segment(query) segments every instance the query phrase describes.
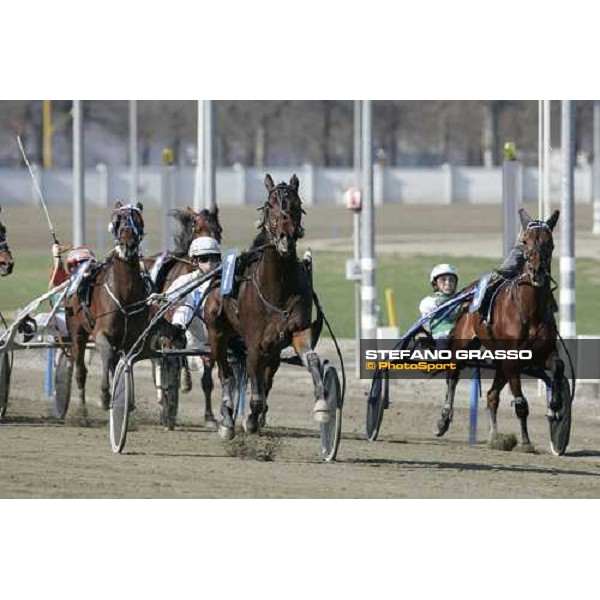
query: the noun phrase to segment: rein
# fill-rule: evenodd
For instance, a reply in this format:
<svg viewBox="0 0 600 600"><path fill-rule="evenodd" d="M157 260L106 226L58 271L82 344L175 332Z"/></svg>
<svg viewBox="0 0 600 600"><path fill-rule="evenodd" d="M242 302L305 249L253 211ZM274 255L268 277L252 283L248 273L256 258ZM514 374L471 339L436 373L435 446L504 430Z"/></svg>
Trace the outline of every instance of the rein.
<svg viewBox="0 0 600 600"><path fill-rule="evenodd" d="M268 309L277 314L281 315L283 321L287 322L295 304L299 301L299 297L298 295L286 311L275 305L266 298L260 287L257 277L258 266L252 272L250 276L247 276L242 280L251 281L255 288L259 297L263 303ZM264 250L275 246L274 242L270 242L251 249L247 254L252 255L261 253L259 260L264 256ZM280 338L283 338L283 332L280 332Z"/></svg>

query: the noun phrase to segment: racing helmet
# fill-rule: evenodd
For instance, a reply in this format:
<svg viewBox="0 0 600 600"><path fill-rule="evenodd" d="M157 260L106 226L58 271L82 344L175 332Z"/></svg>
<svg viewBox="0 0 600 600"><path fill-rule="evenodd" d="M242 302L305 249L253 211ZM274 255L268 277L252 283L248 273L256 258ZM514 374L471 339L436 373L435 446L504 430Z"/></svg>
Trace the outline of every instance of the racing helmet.
<svg viewBox="0 0 600 600"><path fill-rule="evenodd" d="M96 258L93 252L89 248L81 247L72 250L68 253L66 263L68 269L71 270L75 267L82 262L89 260L96 263Z"/></svg>
<svg viewBox="0 0 600 600"><path fill-rule="evenodd" d="M430 275L430 283L435 286L435 281L438 277L442 275L446 275L450 274L455 276L458 284L459 277L458 273L456 269L453 265L444 263L434 266Z"/></svg>
<svg viewBox="0 0 600 600"><path fill-rule="evenodd" d="M203 236L204 237L199 237L193 240L190 246L188 253L189 257L196 257L210 255L221 255L221 248L217 240L211 237Z"/></svg>

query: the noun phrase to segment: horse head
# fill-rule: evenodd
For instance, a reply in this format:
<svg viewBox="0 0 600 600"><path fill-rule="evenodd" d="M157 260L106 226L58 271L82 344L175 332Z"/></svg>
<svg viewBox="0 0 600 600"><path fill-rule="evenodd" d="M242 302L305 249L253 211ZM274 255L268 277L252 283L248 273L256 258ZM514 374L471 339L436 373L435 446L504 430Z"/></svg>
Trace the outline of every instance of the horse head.
<svg viewBox="0 0 600 600"><path fill-rule="evenodd" d="M110 225L108 230L114 235L115 246L118 256L123 259L128 261L137 258L139 246L144 236L144 222L142 214L143 206L141 203L124 205L118 201L115 205Z"/></svg>
<svg viewBox="0 0 600 600"><path fill-rule="evenodd" d="M219 210L216 205L211 211L204 209L198 212L188 205L184 208L171 210L169 214L179 222L180 228L179 232L174 236L175 248L176 253L187 255L191 243L195 238L205 236L211 237L221 243L222 233L223 230L219 220Z"/></svg>
<svg viewBox="0 0 600 600"><path fill-rule="evenodd" d="M527 275L534 287L541 287L549 283L551 279L551 268L552 254L554 247L552 233L560 214L559 210L555 210L547 221L533 220L524 209L519 209L519 215L523 231L522 243L524 260L523 275Z"/></svg>
<svg viewBox="0 0 600 600"><path fill-rule="evenodd" d="M261 208L263 212L263 218L260 225L267 237L281 256L287 256L295 246L297 240L303 237L304 231L302 224L302 216L305 212L302 207L302 202L298 194L299 181L295 173L291 178L289 184L284 182L275 185L271 177L268 173L263 181L268 192L268 199Z"/></svg>
<svg viewBox="0 0 600 600"><path fill-rule="evenodd" d="M219 210L216 205L211 211L204 209L197 213L195 211L193 218L193 228L192 230L194 238L204 236L212 237L221 243L222 233L223 229L220 223L218 214Z"/></svg>
<svg viewBox="0 0 600 600"><path fill-rule="evenodd" d="M0 276L4 276L8 275L12 272L14 264L13 258L7 243L6 236L6 227L0 222ZM1 206L0 211L1 213Z"/></svg>

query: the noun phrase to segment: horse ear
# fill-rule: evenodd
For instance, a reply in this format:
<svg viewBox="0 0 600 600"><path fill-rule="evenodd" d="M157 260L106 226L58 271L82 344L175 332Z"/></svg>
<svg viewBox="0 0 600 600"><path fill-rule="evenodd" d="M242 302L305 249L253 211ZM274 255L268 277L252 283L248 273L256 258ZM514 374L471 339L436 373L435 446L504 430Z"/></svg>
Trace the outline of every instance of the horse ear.
<svg viewBox="0 0 600 600"><path fill-rule="evenodd" d="M523 209L519 209L519 211L518 211L521 224L524 229L526 229L531 220L531 218L527 212Z"/></svg>
<svg viewBox="0 0 600 600"><path fill-rule="evenodd" d="M264 184L268 192L272 192L271 191L275 186L272 178L268 172L265 176L264 180Z"/></svg>
<svg viewBox="0 0 600 600"><path fill-rule="evenodd" d="M560 213L560 212L557 208L552 214L546 222L552 232L558 220Z"/></svg>
<svg viewBox="0 0 600 600"><path fill-rule="evenodd" d="M297 194L299 187L299 180L295 173L293 174L290 180L290 185Z"/></svg>
<svg viewBox="0 0 600 600"><path fill-rule="evenodd" d="M215 204L215 205L212 210L212 214L216 217L217 217L219 213L219 209L218 205Z"/></svg>
<svg viewBox="0 0 600 600"><path fill-rule="evenodd" d="M115 204L115 210L118 209L122 208L123 205L121 201L117 201Z"/></svg>
<svg viewBox="0 0 600 600"><path fill-rule="evenodd" d="M143 204L141 202L137 202L137 207L140 211L141 213L143 210Z"/></svg>

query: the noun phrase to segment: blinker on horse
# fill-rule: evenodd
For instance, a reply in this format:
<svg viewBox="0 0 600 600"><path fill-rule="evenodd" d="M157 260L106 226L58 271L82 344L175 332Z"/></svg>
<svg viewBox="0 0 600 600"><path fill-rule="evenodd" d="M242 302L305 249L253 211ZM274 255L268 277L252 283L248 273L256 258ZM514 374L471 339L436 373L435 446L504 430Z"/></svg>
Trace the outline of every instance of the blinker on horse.
<svg viewBox="0 0 600 600"><path fill-rule="evenodd" d="M6 236L7 232L4 224L0 222L0 276L6 276L11 274L14 266L14 261L7 242ZM2 210L0 206L0 212Z"/></svg>

